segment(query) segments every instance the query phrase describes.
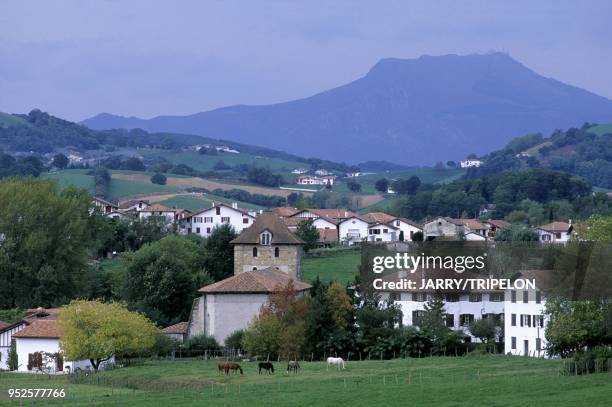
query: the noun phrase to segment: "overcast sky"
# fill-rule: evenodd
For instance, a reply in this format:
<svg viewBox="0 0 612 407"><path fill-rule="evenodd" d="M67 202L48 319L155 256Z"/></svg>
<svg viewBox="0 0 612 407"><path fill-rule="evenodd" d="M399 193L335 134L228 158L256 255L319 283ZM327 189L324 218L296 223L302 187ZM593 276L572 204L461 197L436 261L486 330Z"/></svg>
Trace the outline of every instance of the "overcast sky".
<svg viewBox="0 0 612 407"><path fill-rule="evenodd" d="M101 112L148 118L162 114L188 114L234 104L266 104L304 97L351 81L365 74L379 59L387 57L413 58L424 55L484 53L493 50L506 52L540 74L589 90L612 99L612 5L611 1L406 1L175 1L5 1L0 14L0 111L22 113L36 107L70 120L81 120Z"/></svg>

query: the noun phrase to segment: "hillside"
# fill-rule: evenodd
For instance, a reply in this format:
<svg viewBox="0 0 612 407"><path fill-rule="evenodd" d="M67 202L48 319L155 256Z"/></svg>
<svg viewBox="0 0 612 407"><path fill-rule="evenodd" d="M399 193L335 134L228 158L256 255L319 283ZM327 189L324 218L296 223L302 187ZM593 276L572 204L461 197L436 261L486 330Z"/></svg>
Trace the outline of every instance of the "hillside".
<svg viewBox="0 0 612 407"><path fill-rule="evenodd" d="M571 128L566 131L556 131L549 137L545 138L540 134L532 134L521 137L515 138L502 149L494 151L482 157L484 165L479 168L472 168L467 173L467 178L474 178L509 171L531 168L544 168L568 172L583 177L599 188L612 189L612 124L590 126L586 124L579 128Z"/></svg>
<svg viewBox="0 0 612 407"><path fill-rule="evenodd" d="M439 160L458 160L470 153L482 154L501 147L513 137L532 132L549 132L557 128L567 128L585 122L612 122L612 101L576 87L539 75L502 52L483 55L467 55L424 56L417 59L382 59L365 76L350 83L300 100L262 106L237 105L186 116L160 116L147 120L102 114L85 120L84 124L93 129L126 128L140 128L151 131L168 131L203 135L269 147L304 156L314 156L354 163L372 160L383 160L412 165L432 164Z"/></svg>

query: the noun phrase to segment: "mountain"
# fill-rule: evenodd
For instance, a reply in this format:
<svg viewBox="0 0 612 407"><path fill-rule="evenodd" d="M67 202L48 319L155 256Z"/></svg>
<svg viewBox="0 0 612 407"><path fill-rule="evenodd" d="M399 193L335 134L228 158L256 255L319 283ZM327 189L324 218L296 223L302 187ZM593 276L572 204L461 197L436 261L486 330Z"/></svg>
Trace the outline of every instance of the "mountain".
<svg viewBox="0 0 612 407"><path fill-rule="evenodd" d="M409 165L432 164L439 160L458 160L470 153L481 154L504 146L512 137L533 132L549 133L557 128L567 128L587 122L612 122L612 101L587 91L540 75L503 53L492 53L484 55L467 55L424 56L417 59L382 59L365 76L350 83L300 100L261 106L237 105L186 116L159 116L151 119L125 118L104 113L86 120L84 124L93 129L128 128L196 134L265 146L300 155L347 161L353 163L374 160L384 160Z"/></svg>

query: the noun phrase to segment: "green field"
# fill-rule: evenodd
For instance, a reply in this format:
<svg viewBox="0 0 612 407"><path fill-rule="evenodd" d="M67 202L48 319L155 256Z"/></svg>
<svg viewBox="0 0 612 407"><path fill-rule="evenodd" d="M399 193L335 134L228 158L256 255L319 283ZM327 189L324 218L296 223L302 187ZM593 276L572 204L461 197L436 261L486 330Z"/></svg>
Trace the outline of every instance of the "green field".
<svg viewBox="0 0 612 407"><path fill-rule="evenodd" d="M137 150L145 157L161 157L174 164L185 164L197 170L202 171L212 170L215 164L221 160L226 164L233 166L241 164L247 164L268 167L272 170L277 172L290 171L295 168L300 167L305 167L304 163L276 158L262 157L255 156L243 153L228 153L220 152L216 155L203 155L193 151L172 151L152 149Z"/></svg>
<svg viewBox="0 0 612 407"><path fill-rule="evenodd" d="M237 202L240 208L246 208L256 210L265 209L264 207L250 203L232 200L216 195L205 193L199 193L201 194L187 195L178 195L160 202L159 203L166 206L171 207L181 208L189 210L196 210L211 207L213 203L223 203L229 205L234 202Z"/></svg>
<svg viewBox="0 0 612 407"><path fill-rule="evenodd" d="M336 281L342 285L353 284L355 277L359 273L358 268L361 261L361 252L358 250L349 250L336 253L322 257L305 257L303 260L303 279L307 282L312 282L318 275L321 281L328 282Z"/></svg>
<svg viewBox="0 0 612 407"><path fill-rule="evenodd" d="M170 186L134 181L118 179L112 178L110 185L109 194L108 198L115 201L124 198L137 195L160 193L169 193L178 191L178 188ZM88 170L77 170L69 169L41 175L46 178L56 180L61 188L64 188L71 185L86 189L92 194L94 190L94 185L93 176L87 175ZM139 172L139 174L148 174L144 172ZM119 171L122 173L128 173L125 171ZM115 171L110 172L115 174Z"/></svg>
<svg viewBox="0 0 612 407"><path fill-rule="evenodd" d="M612 134L612 123L608 123L610 124L602 124L594 127L588 130L590 132L594 133L598 135L609 134L607 133Z"/></svg>
<svg viewBox="0 0 612 407"><path fill-rule="evenodd" d="M346 371L326 370L324 362L301 362L302 370L297 376L283 372L284 362L275 362L276 374L259 376L255 362L243 362L244 374L218 375L216 360L165 361L147 362L142 365L117 369L85 377L82 384L71 384L67 377L0 373L0 403L7 403L9 388L52 388L65 389L66 399L38 401L37 405L122 405L185 406L189 405L260 406L308 405L315 406L401 406L414 405L453 406L609 406L612 398L612 374L604 373L581 376L559 376L560 361L506 356L440 357L417 359L396 359L388 361L348 361ZM20 400L27 405L32 400ZM22 405L17 400L11 405Z"/></svg>

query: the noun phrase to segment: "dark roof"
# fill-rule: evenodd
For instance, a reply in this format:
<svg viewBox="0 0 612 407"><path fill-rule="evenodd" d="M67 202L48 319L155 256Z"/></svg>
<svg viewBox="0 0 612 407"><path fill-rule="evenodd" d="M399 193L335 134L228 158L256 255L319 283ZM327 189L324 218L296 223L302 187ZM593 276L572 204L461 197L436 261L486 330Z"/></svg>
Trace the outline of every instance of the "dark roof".
<svg viewBox="0 0 612 407"><path fill-rule="evenodd" d="M215 283L202 287L197 291L201 293L218 293L222 294L237 293L268 293L277 292L279 288L287 285L292 280L296 291L302 291L310 289L310 285L300 281L297 281L287 274L271 267L265 269L243 272Z"/></svg>
<svg viewBox="0 0 612 407"><path fill-rule="evenodd" d="M539 226L537 228L545 231L554 233L557 232L568 232L572 226L571 224L564 222L560 222L556 221L545 225Z"/></svg>
<svg viewBox="0 0 612 407"><path fill-rule="evenodd" d="M172 325L162 329L161 332L167 334L186 334L188 330L188 327L189 323L187 322L179 322L179 323Z"/></svg>
<svg viewBox="0 0 612 407"><path fill-rule="evenodd" d="M272 208L271 211L281 217L287 217L291 216L299 211L297 208L289 207L275 207L277 208Z"/></svg>
<svg viewBox="0 0 612 407"><path fill-rule="evenodd" d="M232 244L259 244L260 234L267 230L272 234L272 239L271 244L276 245L280 244L289 245L301 245L305 243L291 232L281 218L274 214L269 212L259 214L251 226L243 231L237 238L231 241Z"/></svg>
<svg viewBox="0 0 612 407"><path fill-rule="evenodd" d="M488 224L487 223L501 229L507 227L511 225L510 223L504 220L489 219L482 222L486 224Z"/></svg>
<svg viewBox="0 0 612 407"><path fill-rule="evenodd" d="M12 335L13 337L22 338L59 338L60 336L58 327L55 320L36 320L22 330Z"/></svg>

